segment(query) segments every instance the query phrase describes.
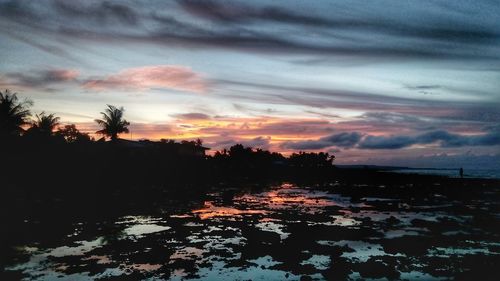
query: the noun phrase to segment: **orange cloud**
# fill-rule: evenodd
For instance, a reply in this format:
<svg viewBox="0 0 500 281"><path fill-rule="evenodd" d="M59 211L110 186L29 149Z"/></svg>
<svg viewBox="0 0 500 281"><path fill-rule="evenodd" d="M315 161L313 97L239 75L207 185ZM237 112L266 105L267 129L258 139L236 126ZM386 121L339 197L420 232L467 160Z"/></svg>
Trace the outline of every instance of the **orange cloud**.
<svg viewBox="0 0 500 281"><path fill-rule="evenodd" d="M164 88L199 93L205 93L208 87L208 83L199 74L184 66L174 65L159 65L155 66L148 66L126 69L116 74L99 79L95 79L87 80L83 85L85 88L98 91L113 89L132 90L146 90L154 88Z"/></svg>
<svg viewBox="0 0 500 281"><path fill-rule="evenodd" d="M123 138L129 138L138 139L145 138L153 140L158 140L162 138L179 140L200 138L204 140L207 146L213 149L220 149L228 147L237 143L284 152L288 150L281 147L282 143L288 141L299 141L309 139L316 139L331 133L332 129L335 125L327 121L319 119L298 119L284 120L280 118L266 117L221 117L201 116L189 114L188 116L180 115L176 115L176 117L188 117L181 120L176 120L169 124L158 124L132 123L130 130L131 134L122 135ZM77 126L81 130L92 134L99 129L95 123L78 123Z"/></svg>

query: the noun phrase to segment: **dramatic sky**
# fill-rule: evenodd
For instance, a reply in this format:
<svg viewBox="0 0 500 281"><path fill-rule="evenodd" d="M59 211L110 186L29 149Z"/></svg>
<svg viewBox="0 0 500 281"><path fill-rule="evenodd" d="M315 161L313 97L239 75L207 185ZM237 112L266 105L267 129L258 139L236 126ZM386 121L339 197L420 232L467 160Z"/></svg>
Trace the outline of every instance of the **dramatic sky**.
<svg viewBox="0 0 500 281"><path fill-rule="evenodd" d="M94 132L97 128L93 121L108 104L126 107L125 117L131 122L131 133L122 138L177 139L203 138L207 147L217 149L240 143L287 153L300 150L333 152L339 163L351 164L362 163L413 166L487 166L500 165L500 4L497 0L457 1L193 1L0 1L0 85L35 101L33 112L57 113L63 123L75 123L83 131Z"/></svg>

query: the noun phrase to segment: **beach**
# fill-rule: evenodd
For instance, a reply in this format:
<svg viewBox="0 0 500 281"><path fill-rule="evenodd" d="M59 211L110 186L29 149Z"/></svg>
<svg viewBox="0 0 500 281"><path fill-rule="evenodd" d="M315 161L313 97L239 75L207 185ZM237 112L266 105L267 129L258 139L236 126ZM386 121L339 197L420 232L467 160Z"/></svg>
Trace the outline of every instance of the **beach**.
<svg viewBox="0 0 500 281"><path fill-rule="evenodd" d="M51 198L51 202L30 202L31 212L24 204L33 199L20 198L7 217L6 245L9 249L5 262L5 278L34 280L121 280L125 278L155 280L245 280L360 280L368 278L385 278L389 280L467 280L478 278L482 280L495 280L500 254L499 181L483 179L456 179L443 177L391 174L353 170L328 181L226 183L213 186L140 189L135 188L113 193L112 198L87 198L83 201L65 198ZM121 202L110 209L109 200Z"/></svg>

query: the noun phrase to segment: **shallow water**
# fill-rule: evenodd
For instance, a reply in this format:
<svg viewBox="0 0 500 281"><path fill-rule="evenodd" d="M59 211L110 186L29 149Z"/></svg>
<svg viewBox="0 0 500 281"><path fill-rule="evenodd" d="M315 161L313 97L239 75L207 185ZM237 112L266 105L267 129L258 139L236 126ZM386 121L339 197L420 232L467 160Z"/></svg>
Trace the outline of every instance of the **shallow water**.
<svg viewBox="0 0 500 281"><path fill-rule="evenodd" d="M410 169L391 170L391 172L401 173L408 174L433 175L444 176L454 178L459 178L460 176L459 172L459 168L455 169L414 169L408 168ZM464 172L464 178L474 178L495 179L500 179L500 169L473 169L467 168Z"/></svg>
<svg viewBox="0 0 500 281"><path fill-rule="evenodd" d="M200 206L186 211L166 211L149 215L127 215L111 220L74 222L73 229L54 244L48 245L38 242L18 246L19 262L8 266L5 271L12 273L17 272L26 280L121 280L126 276L133 280L297 280L307 276L314 280L447 280L470 274L486 277L494 276L495 264L499 265L500 251L498 201L490 196L465 202L458 201L441 194L436 194L427 198L412 198L357 197L337 192L334 187L320 188L284 184L253 191L227 190L212 192Z"/></svg>

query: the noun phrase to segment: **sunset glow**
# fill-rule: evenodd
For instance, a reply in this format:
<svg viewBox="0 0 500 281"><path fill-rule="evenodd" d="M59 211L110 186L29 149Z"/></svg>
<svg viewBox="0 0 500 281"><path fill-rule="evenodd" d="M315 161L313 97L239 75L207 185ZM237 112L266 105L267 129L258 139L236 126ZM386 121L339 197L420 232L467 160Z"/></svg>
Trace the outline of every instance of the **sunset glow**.
<svg viewBox="0 0 500 281"><path fill-rule="evenodd" d="M500 258L500 0L349 0L84 0L0 0L0 202L3 214L0 280L174 280L193 281L270 280L353 280L498 280Z"/></svg>
<svg viewBox="0 0 500 281"><path fill-rule="evenodd" d="M429 166L463 165L465 157L474 166L486 163L500 164L500 113L500 66L499 5L485 1L478 3L458 1L452 10L442 1L424 3L383 1L358 5L337 1L294 2L232 1L223 5L217 1L152 1L147 6L131 1L18 1L0 0L0 88L9 89L34 101L33 112L47 111L61 117L62 124L73 124L97 138L95 120L106 103L125 107L125 118L131 122L130 133L120 136L126 139L164 139L187 140L202 139L211 152L239 143L289 154L296 151L326 151L337 155L336 163ZM412 10L410 14L401 15L400 10Z"/></svg>

